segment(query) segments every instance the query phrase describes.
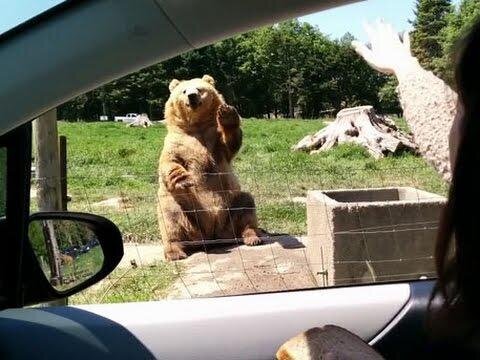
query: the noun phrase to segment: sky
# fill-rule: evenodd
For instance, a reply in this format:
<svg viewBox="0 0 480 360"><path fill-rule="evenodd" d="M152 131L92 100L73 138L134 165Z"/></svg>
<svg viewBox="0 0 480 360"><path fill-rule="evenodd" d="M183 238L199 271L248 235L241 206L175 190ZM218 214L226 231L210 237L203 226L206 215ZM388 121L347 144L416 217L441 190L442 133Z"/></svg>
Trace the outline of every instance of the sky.
<svg viewBox="0 0 480 360"><path fill-rule="evenodd" d="M63 1L61 0L0 0L0 34L31 18L32 17L48 9Z"/></svg>
<svg viewBox="0 0 480 360"><path fill-rule="evenodd" d="M300 18L302 20L318 26L321 31L329 35L333 38L338 38L349 32L357 38L361 40L367 40L361 24L365 21L374 21L375 19L382 18L386 21L392 23L398 31L402 31L410 29L410 25L407 21L414 18L413 11L415 0L368 0L358 3L336 8L323 12L310 15ZM63 1L61 0L0 0L0 34L55 5ZM461 0L453 0L454 4L458 4Z"/></svg>
<svg viewBox="0 0 480 360"><path fill-rule="evenodd" d="M317 26L324 33L331 36L331 38L340 38L348 31L359 40L366 41L366 35L363 29L363 22L372 22L380 18L393 25L397 31L401 32L412 29L409 20L414 20L414 15L413 11L415 6L416 0L368 0L335 8L303 17L299 19L305 21ZM461 0L453 0L453 3L457 5Z"/></svg>

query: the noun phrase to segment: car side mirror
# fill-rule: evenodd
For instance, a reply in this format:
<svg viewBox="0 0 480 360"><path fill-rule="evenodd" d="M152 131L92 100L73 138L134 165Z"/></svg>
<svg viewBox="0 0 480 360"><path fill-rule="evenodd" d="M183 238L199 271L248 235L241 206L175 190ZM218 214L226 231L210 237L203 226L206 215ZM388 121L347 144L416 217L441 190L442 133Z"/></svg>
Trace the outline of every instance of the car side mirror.
<svg viewBox="0 0 480 360"><path fill-rule="evenodd" d="M71 212L44 212L31 215L29 222L28 233L29 243L34 258L32 270L43 275L43 287L37 286L27 294L36 299L27 299L30 303L34 302L47 301L69 296L78 292L106 277L119 263L123 255L123 243L121 234L117 226L107 219L96 215Z"/></svg>

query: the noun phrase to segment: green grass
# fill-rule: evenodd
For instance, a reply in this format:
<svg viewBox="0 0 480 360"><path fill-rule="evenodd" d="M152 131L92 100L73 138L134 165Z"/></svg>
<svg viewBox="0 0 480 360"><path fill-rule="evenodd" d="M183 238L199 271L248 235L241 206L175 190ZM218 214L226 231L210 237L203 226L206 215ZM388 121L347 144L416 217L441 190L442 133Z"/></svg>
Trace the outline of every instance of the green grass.
<svg viewBox="0 0 480 360"><path fill-rule="evenodd" d="M173 282L179 275L178 265L176 266L170 263L160 262L152 266L124 269L117 269L110 274L108 278L80 293L69 298L69 304L117 303L139 301L150 301L163 299L167 294L167 290Z"/></svg>
<svg viewBox="0 0 480 360"><path fill-rule="evenodd" d="M96 246L85 253L81 254L76 258L70 264L66 264L62 265L62 274L64 279L67 284L65 286L66 288L70 288L82 282L86 279L94 275L99 272L102 266L104 261L104 257L103 252L100 246Z"/></svg>
<svg viewBox="0 0 480 360"><path fill-rule="evenodd" d="M244 144L235 161L235 168L243 188L254 195L261 227L273 232L304 234L306 230L305 204L294 200L298 197L305 197L308 190L317 189L351 188L397 186L411 186L441 194L446 194L446 185L432 168L422 158L407 153L378 160L372 159L364 149L355 145L342 145L324 153L313 155L290 151L291 146L304 136L316 132L325 125L322 120L269 120L247 119L243 122ZM118 224L126 239L139 242L160 242L156 220L157 161L162 147L166 129L162 126L147 128L129 128L117 123L69 123L61 122L59 132L68 137L68 189L72 199L68 209L87 211L105 215ZM96 207L95 202L118 196L128 197L132 207L127 209L116 209Z"/></svg>

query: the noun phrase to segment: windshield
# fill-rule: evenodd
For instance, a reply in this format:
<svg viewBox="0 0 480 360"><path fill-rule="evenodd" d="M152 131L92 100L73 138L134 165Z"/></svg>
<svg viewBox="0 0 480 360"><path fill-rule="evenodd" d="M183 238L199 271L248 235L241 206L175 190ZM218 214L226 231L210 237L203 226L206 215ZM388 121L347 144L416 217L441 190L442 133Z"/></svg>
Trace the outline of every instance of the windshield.
<svg viewBox="0 0 480 360"><path fill-rule="evenodd" d="M28 0L18 0L14 1L2 1L2 9L0 17L0 35L28 20L64 1L65 0L38 0L34 1Z"/></svg>

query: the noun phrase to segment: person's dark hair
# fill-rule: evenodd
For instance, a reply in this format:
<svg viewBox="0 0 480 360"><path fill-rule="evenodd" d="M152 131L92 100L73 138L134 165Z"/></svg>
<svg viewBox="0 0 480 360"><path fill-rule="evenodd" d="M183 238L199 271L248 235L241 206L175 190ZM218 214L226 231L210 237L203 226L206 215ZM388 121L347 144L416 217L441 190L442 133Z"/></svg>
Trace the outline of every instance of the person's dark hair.
<svg viewBox="0 0 480 360"><path fill-rule="evenodd" d="M460 49L460 54L456 69L456 84L460 102L463 106L463 116L460 142L455 163L448 201L440 221L435 253L436 266L438 277L437 285L432 299L437 298L441 299L441 310L449 311L461 308L466 318L480 325L480 293L479 289L480 279L480 182L477 175L480 165L480 23L479 21L465 38Z"/></svg>

